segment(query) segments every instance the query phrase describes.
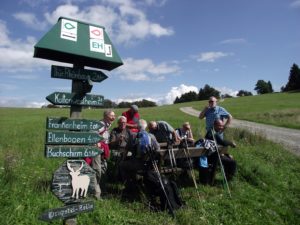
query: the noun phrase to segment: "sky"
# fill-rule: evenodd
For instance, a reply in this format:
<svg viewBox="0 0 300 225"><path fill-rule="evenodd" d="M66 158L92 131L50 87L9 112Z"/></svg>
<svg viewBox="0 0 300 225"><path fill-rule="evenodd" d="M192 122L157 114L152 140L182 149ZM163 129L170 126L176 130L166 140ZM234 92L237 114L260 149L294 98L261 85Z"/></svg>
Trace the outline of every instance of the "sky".
<svg viewBox="0 0 300 225"><path fill-rule="evenodd" d="M60 65L72 67L72 65L43 59L33 58L34 45L55 25L61 16L103 26L124 64L111 71L101 70L109 77L101 83L94 83L91 94L100 95L117 103L124 101L135 101L146 99L160 104L172 104L176 97L191 90L197 92L207 84L225 94L236 95L239 90L251 91L255 95L254 88L258 80L270 81L277 92L287 83L291 66L295 63L300 66L300 0L181 0L17 0L1 0L0 8L0 107L39 107L49 104L45 97L54 92L71 92L71 80L51 78L51 65Z"/></svg>

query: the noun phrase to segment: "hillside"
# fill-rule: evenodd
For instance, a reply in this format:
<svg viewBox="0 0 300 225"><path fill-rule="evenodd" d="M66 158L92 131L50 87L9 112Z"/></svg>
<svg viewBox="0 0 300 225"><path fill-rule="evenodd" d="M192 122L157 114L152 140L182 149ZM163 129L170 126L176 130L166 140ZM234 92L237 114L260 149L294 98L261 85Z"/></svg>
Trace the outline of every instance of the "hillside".
<svg viewBox="0 0 300 225"><path fill-rule="evenodd" d="M151 212L147 208L145 199L141 198L134 202L125 202L120 200L121 184L116 185L107 177L104 185L105 197L103 201L95 201L96 209L91 213L78 215L78 224L103 224L107 225L130 224L226 224L262 224L300 224L299 212L300 174L300 159L285 151L281 146L268 141L261 137L235 129L229 129L226 137L235 140L239 148L230 151L238 162L238 172L236 177L230 184L232 198L228 197L222 186L220 173L218 173L216 186L210 187L199 185L200 200L198 200L196 191L191 182L182 182L181 178L177 178L181 193L187 205L182 209L178 210L174 219L165 213ZM46 210L64 206L51 192L52 173L60 166L65 159L48 159L44 158L45 128L46 116L58 117L67 116L70 112L66 109L10 109L0 108L0 202L1 206L0 219L5 224L43 224L37 218ZM284 95L273 94L266 96L258 96L228 99L221 103L236 117L246 114L258 115L271 110L274 114L277 110L281 112L293 109L299 110L299 94ZM176 127L180 126L183 121L191 121L195 137L205 134L203 121L183 113L178 108L184 106L192 106L201 110L207 101L197 102L151 108L144 108L140 110L142 117L148 120L166 120ZM102 117L102 110L83 110L83 118L98 119ZM275 106L264 104L265 101L279 103ZM60 220L52 222L52 224L61 224ZM123 110L117 109L118 116ZM245 108L253 109L252 113ZM255 102L260 103L256 107Z"/></svg>

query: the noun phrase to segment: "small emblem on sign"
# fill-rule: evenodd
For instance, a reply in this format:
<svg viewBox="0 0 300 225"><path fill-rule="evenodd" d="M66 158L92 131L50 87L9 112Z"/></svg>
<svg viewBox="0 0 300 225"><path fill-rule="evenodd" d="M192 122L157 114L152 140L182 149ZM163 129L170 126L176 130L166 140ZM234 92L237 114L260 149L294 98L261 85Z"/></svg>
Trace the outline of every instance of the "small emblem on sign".
<svg viewBox="0 0 300 225"><path fill-rule="evenodd" d="M62 18L61 27L61 33L60 37L63 39L65 39L73 41L77 41L77 22L69 20L63 19Z"/></svg>
<svg viewBox="0 0 300 225"><path fill-rule="evenodd" d="M104 40L103 29L104 28L101 28L93 26L89 26L90 35L90 39L95 39Z"/></svg>

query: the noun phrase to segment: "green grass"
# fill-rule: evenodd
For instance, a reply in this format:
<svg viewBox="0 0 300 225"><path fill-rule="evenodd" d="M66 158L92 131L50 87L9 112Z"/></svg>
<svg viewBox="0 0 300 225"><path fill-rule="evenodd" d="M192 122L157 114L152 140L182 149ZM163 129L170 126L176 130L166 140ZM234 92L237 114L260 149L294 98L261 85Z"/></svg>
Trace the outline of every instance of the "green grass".
<svg viewBox="0 0 300 225"><path fill-rule="evenodd" d="M226 99L222 102L219 102L219 105L224 107L232 114L234 118L278 126L297 129L300 129L300 92L296 93L277 93L260 95ZM198 102L186 103L183 105L192 106L198 110L202 110L207 103L207 101L202 101Z"/></svg>
<svg viewBox="0 0 300 225"><path fill-rule="evenodd" d="M291 154L278 145L244 131L229 129L227 133L227 138L235 140L239 147L231 151L238 163L238 172L236 177L230 184L232 198L230 199L222 187L220 173L218 173L216 187L199 186L200 201L193 185L180 185L180 189L187 206L176 212L175 220L166 213L154 213L149 211L145 205L145 201L137 201L133 203L121 202L119 194L108 192L104 201L95 201L96 208L93 212L78 215L78 224L103 224L107 225L132 224L198 224L239 224L243 225L248 224L264 225L269 224L300 224L300 159ZM40 214L49 209L58 208L64 205L51 193L50 186L53 172L60 166L65 159L45 159L44 152L46 117L51 116L61 117L69 115L69 109L10 109L0 108L0 202L1 206L0 215L0 224L14 225L19 224L43 224L38 218ZM190 104L184 104L141 109L140 114L147 120L166 120L176 127L180 126L184 121L191 121L195 137L204 136L204 121L182 113L177 107ZM238 99L226 99L223 105L235 114L243 114L240 100L244 99L248 103L251 99L246 97ZM98 119L102 118L102 110L83 110L83 118ZM192 103L200 109L204 106L205 102ZM62 224L61 220L55 220L50 224ZM292 107L284 102L286 111ZM116 110L118 116L124 110ZM281 96L274 95L277 99ZM114 185L109 183L107 187Z"/></svg>

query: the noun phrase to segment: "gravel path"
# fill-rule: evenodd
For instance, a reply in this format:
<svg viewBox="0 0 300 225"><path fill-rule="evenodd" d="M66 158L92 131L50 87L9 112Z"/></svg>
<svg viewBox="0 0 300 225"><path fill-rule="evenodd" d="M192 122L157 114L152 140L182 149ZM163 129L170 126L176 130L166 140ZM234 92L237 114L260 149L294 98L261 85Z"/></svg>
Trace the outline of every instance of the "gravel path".
<svg viewBox="0 0 300 225"><path fill-rule="evenodd" d="M233 119L231 125L230 123L230 127L244 129L256 134L262 135L269 140L282 144L285 148L296 155L300 156L300 130L291 129L278 127L270 125L268 125L257 123L245 121L243 120ZM183 107L179 109L184 112L193 116L199 116L200 112L196 110L191 107Z"/></svg>

